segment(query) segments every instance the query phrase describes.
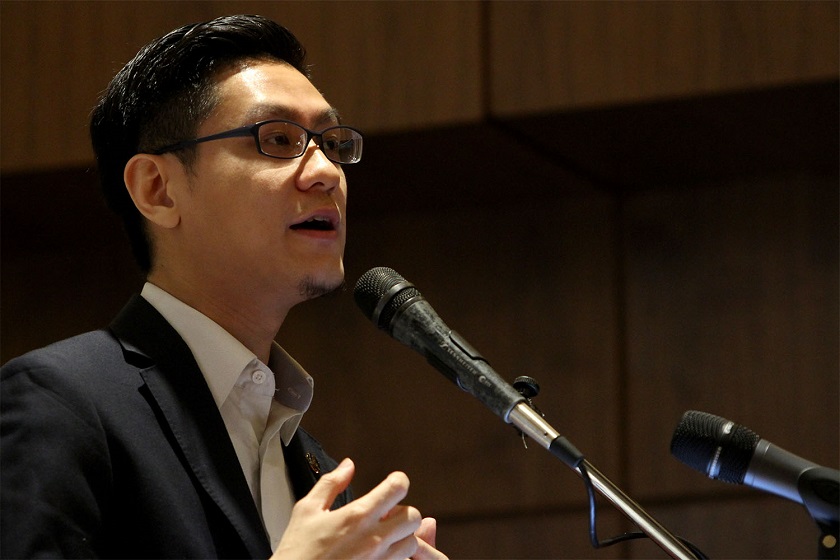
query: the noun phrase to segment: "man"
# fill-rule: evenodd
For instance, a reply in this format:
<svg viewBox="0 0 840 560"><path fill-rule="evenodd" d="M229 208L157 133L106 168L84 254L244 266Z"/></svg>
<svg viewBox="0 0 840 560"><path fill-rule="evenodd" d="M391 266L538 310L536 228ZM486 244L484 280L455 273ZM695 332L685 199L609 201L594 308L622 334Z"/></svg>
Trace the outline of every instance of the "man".
<svg viewBox="0 0 840 560"><path fill-rule="evenodd" d="M443 558L434 547L435 522L400 504L409 489L406 475L394 472L368 494L353 501L348 489L355 468L349 458L337 465L298 424L312 397L311 378L273 341L290 307L342 286L347 187L342 167L361 158L362 134L339 123L338 115L307 78L303 48L285 28L258 16L232 16L181 28L149 44L114 78L92 114L91 134L106 198L123 219L137 259L148 278L141 295L132 299L108 329L78 336L10 361L2 370L2 510L0 551L4 557L112 557Z"/></svg>

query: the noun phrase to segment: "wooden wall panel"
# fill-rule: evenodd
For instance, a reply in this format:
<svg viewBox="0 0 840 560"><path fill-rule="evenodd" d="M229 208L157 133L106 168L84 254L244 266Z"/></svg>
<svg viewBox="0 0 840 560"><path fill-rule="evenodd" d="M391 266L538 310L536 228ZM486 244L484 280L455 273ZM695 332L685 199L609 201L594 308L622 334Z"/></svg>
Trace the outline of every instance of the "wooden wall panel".
<svg viewBox="0 0 840 560"><path fill-rule="evenodd" d="M349 119L366 130L376 132L482 120L488 113L507 115L729 90L838 77L838 7L836 2L492 2L225 2L201 1L167 2L27 2L8 0L0 4L3 46L0 166L4 172L88 163L91 158L86 129L89 110L111 77L144 43L179 25L228 13L257 12L279 20L298 34L310 50L316 82ZM60 144L42 142L44 138L63 138Z"/></svg>
<svg viewBox="0 0 840 560"><path fill-rule="evenodd" d="M149 2L48 1L44 2L4 1L0 3L2 30L2 130L0 134L0 167L5 173L67 165L87 165L92 159L87 130L88 116L98 96L119 68L149 41L181 25L231 13L261 13L289 27L308 48L315 82L352 123L366 130L384 130L480 119L479 4L468 2L406 2L394 3L356 2L218 2L211 1Z"/></svg>
<svg viewBox="0 0 840 560"><path fill-rule="evenodd" d="M429 2L421 0L395 2L347 1L274 2L234 0L208 3L214 16L232 13L258 13L274 19L290 28L305 45L312 65L313 81L350 121L367 131L381 132L479 120L481 116L480 3L459 1Z"/></svg>
<svg viewBox="0 0 840 560"><path fill-rule="evenodd" d="M633 432L652 448L656 440L665 458L670 436L682 412L689 409L703 410L744 424L766 438L812 460L838 467L838 408L838 305L838 193L836 179L803 176L708 185L631 197L627 210L627 313L630 420ZM686 483L685 471L666 460L649 462L638 455L633 485L667 493Z"/></svg>
<svg viewBox="0 0 840 560"><path fill-rule="evenodd" d="M351 1L318 3L319 20L312 20L312 7L307 3L292 4L296 9L272 8L271 12L280 21L288 21L293 30L297 29L314 62L313 79L334 105L366 131L377 132L423 128L437 125L479 121L483 117L480 39L481 30L480 3L458 1L432 2L420 1L390 2Z"/></svg>
<svg viewBox="0 0 840 560"><path fill-rule="evenodd" d="M690 541L710 558L725 560L811 559L817 557L818 531L816 525L800 505L767 495L739 494L737 498L703 501L695 503L679 503L658 505L649 509L659 521L672 532ZM622 557L643 559L666 558L665 554L646 541L636 541L629 545L630 552Z"/></svg>
<svg viewBox="0 0 840 560"><path fill-rule="evenodd" d="M130 253L127 239L117 218L107 210L93 175L80 170L66 169L38 175L7 176L2 177L2 234L0 238L0 253L2 257L2 278L0 296L2 300L0 363L28 351L76 334L106 326L126 301L142 284L142 277Z"/></svg>
<svg viewBox="0 0 840 560"><path fill-rule="evenodd" d="M496 115L511 115L691 95L837 77L840 67L838 52L838 4L834 2L692 2L608 2L491 2L490 37L491 112Z"/></svg>
<svg viewBox="0 0 840 560"><path fill-rule="evenodd" d="M113 75L149 40L183 23L205 17L201 3L184 2L176 10L172 3L130 2L69 2L57 1L35 2L3 1L0 7L3 64L0 68L2 100L0 111L3 127L0 133L0 167L5 173L26 169L52 168L61 165L85 165L93 161L87 127L91 108Z"/></svg>
<svg viewBox="0 0 840 560"><path fill-rule="evenodd" d="M485 517L478 519L442 519L439 526L438 543L441 550L445 550L451 559L477 559L500 558L504 559L595 558L603 560L614 558L629 558L629 550L622 545L596 550L590 545L586 513L582 510L570 511L543 511L521 512L516 516ZM598 515L598 534L603 537L612 536L624 531L617 513L605 507ZM646 542L647 558L660 557L657 546Z"/></svg>
<svg viewBox="0 0 840 560"><path fill-rule="evenodd" d="M673 496L727 496L739 489L710 479L675 460L669 453L670 438L683 412L694 409L716 414L748 427L771 442L816 463L838 469L840 430L838 294L838 207L840 203L837 178L805 175L762 178L686 187L668 192L651 192L629 197L625 207L626 262L627 404L629 491L641 498ZM778 510L778 530L796 525L796 517L806 515L799 506ZM746 504L744 520L762 518L761 523L772 523L762 504ZM766 538L765 531L743 532L741 546L748 540L760 551ZM727 543L710 528L702 537L724 551ZM699 502L695 508L714 511L719 505ZM811 538L810 534L789 534L791 542ZM786 557L780 551L771 557Z"/></svg>

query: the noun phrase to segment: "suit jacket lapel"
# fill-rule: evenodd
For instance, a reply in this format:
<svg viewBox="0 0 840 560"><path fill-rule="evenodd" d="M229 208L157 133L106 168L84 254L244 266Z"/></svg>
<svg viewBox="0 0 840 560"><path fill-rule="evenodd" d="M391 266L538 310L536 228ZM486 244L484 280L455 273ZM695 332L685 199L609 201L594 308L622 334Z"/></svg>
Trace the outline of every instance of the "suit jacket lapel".
<svg viewBox="0 0 840 560"><path fill-rule="evenodd" d="M338 464L326 453L317 441L302 428L298 428L288 446L284 447L284 457L295 496L299 500L307 494L322 475L333 470ZM351 489L348 489L337 497L330 509L335 509L349 503L353 498Z"/></svg>
<svg viewBox="0 0 840 560"><path fill-rule="evenodd" d="M134 296L110 327L122 343L128 361L143 369L140 373L183 455L199 483L235 528L252 557L267 557L271 555L270 545L234 449L211 393L189 349L177 333L153 307L140 296Z"/></svg>

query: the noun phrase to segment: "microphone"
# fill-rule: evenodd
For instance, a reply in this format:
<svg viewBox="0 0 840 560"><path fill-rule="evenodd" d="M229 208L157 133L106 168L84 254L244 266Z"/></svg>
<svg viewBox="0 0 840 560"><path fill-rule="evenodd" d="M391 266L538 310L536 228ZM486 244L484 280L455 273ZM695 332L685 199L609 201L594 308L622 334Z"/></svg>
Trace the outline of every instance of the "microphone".
<svg viewBox="0 0 840 560"><path fill-rule="evenodd" d="M379 328L395 339L420 353L432 365L463 390L477 398L507 423L512 424L578 473L584 480L590 500L590 536L596 548L628 538L635 538L635 534L602 542L598 541L595 531L595 489L600 492L642 529L644 533L675 558L692 558L705 557L697 554L686 544L670 533L591 464L578 449L547 422L542 414L529 405L525 397L500 377L483 357L459 335L445 324L417 289L391 268L377 266L360 277L354 290L354 299L364 314Z"/></svg>
<svg viewBox="0 0 840 560"><path fill-rule="evenodd" d="M503 379L476 350L459 335L445 324L417 289L394 270L386 267L377 267L368 271L359 278L354 291L354 299L362 311L379 329L383 330L392 337L423 355L431 365L440 371L460 388L477 398L507 423L511 423L510 413L517 404L524 402L525 398Z"/></svg>
<svg viewBox="0 0 840 560"><path fill-rule="evenodd" d="M774 445L747 428L719 416L697 411L686 411L682 417L672 437L671 452L678 460L716 480L753 487L804 505L815 520L834 524L838 523L840 471L820 466Z"/></svg>

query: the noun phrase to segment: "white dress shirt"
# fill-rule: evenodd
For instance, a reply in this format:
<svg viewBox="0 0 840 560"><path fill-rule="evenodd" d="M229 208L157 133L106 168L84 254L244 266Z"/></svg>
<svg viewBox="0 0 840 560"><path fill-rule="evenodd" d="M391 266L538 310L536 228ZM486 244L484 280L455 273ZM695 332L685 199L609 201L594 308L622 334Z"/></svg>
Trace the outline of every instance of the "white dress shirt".
<svg viewBox="0 0 840 560"><path fill-rule="evenodd" d="M268 365L263 363L239 341L211 319L148 281L140 295L155 307L180 335L191 350L219 409L271 543L272 550L276 549L288 522L295 500L283 458L282 445L288 445L313 397L313 379L277 343L273 343Z"/></svg>

